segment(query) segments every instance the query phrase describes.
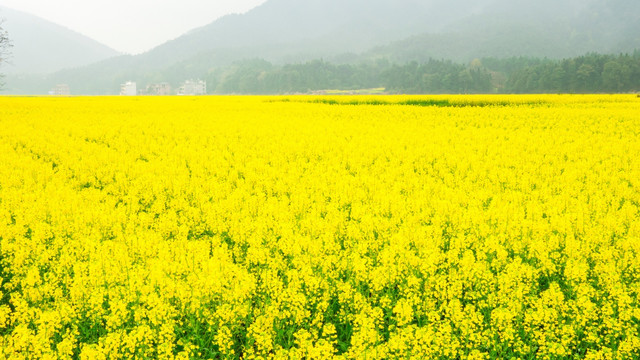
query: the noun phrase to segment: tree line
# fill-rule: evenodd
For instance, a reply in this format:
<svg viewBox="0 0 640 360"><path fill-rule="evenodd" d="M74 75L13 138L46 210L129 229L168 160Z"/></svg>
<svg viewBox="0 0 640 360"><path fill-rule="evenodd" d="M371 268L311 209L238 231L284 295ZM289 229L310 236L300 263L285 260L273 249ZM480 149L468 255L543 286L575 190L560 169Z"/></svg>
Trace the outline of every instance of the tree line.
<svg viewBox="0 0 640 360"><path fill-rule="evenodd" d="M485 93L619 93L640 91L640 51L630 54L611 55L593 54L562 60L555 60L520 57L504 59L489 58L477 59L467 64L462 64L447 60L431 60L421 63L392 64L388 60L382 59L354 64L335 64L320 59L298 64L276 65L264 60L256 59L239 62L228 68L211 71L206 78L211 92L229 94L282 94L305 93L330 89L351 90L384 87L388 93L423 94L446 93L460 94Z"/></svg>
<svg viewBox="0 0 640 360"><path fill-rule="evenodd" d="M371 61L358 64L334 64L321 60L316 60L304 63L275 66L267 61L257 59L237 63L229 69L210 73L206 80L215 93L260 94L277 94L308 93L320 90L336 89L345 90L352 90L385 87L387 92L398 93L479 93L492 91L491 74L485 69L477 64L465 65L457 64L450 61L432 60L422 64L414 62L403 65L392 64L386 60Z"/></svg>
<svg viewBox="0 0 640 360"><path fill-rule="evenodd" d="M609 55L591 54L575 58L554 62L547 62L533 66L526 67L513 72L510 76L505 86L505 92L523 93L620 93L640 91L640 52L637 51L633 54Z"/></svg>

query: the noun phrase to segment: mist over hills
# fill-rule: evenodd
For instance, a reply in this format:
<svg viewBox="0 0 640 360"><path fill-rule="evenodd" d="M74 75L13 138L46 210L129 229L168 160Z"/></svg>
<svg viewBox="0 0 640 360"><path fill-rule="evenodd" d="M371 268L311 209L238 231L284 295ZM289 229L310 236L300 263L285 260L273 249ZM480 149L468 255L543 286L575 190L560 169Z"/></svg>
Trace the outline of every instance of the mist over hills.
<svg viewBox="0 0 640 360"><path fill-rule="evenodd" d="M425 61L431 58L442 58L465 62L476 58L525 56L557 59L577 56L591 52L609 53L630 52L640 48L640 1L628 0L540 0L535 2L520 0L497 0L486 6L481 13L470 16L461 21L452 23L441 32L416 35L403 40L375 48L364 55L376 58L385 57L392 61Z"/></svg>
<svg viewBox="0 0 640 360"><path fill-rule="evenodd" d="M359 53L377 45L404 38L413 34L429 31L437 31L451 21L460 19L472 13L474 0L457 0L461 3L468 4L462 11L455 9L445 0L306 0L270 0L244 14L227 15L208 25L193 30L186 34L130 59L126 57L111 60L103 65L108 67L112 64L144 64L144 69L159 69L189 60L206 58L210 66L229 65L234 61L246 58L261 58L279 63L308 60L317 57L325 57L347 52Z"/></svg>
<svg viewBox="0 0 640 360"><path fill-rule="evenodd" d="M110 94L118 92L120 83L131 80L141 83L168 82L175 86L187 78L206 77L247 59L262 59L278 65L322 59L337 63L352 63L374 62L384 59L394 63L423 62L432 58L467 63L476 58L524 56L557 59L576 56L591 52L616 53L640 49L640 2L635 0L482 0L270 0L243 15L229 15L137 56L120 56L75 69L69 69L46 76L17 78L7 77L7 82L21 93L43 93L57 83L68 83L75 94Z"/></svg>
<svg viewBox="0 0 640 360"><path fill-rule="evenodd" d="M116 51L83 35L51 22L29 14L0 6L0 19L4 19L3 27L8 33L12 43L10 63L3 65L2 72L10 74L46 74L68 68L83 66L119 55Z"/></svg>
<svg viewBox="0 0 640 360"><path fill-rule="evenodd" d="M291 0L270 0L245 14L227 16L207 26L195 30L177 39L162 45L141 56L153 63L172 63L204 52L247 51L254 57L263 57L271 61L284 61L289 57L307 58L331 55L344 52L362 52L373 46L406 37L417 33L437 31L452 21L459 20L473 12L476 2L468 0L457 0L461 8L452 8L449 1L437 0L309 0L305 1Z"/></svg>

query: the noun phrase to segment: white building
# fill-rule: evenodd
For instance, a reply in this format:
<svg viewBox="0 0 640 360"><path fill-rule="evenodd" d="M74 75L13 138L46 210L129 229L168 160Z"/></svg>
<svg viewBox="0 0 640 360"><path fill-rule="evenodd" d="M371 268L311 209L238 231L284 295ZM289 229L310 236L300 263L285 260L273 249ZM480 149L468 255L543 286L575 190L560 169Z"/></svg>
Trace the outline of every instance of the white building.
<svg viewBox="0 0 640 360"><path fill-rule="evenodd" d="M137 94L137 86L135 82L133 82L129 81L121 85L120 94L122 96L136 96Z"/></svg>
<svg viewBox="0 0 640 360"><path fill-rule="evenodd" d="M199 80L189 80L185 81L178 91L178 95L205 95L207 92L206 85L206 81Z"/></svg>

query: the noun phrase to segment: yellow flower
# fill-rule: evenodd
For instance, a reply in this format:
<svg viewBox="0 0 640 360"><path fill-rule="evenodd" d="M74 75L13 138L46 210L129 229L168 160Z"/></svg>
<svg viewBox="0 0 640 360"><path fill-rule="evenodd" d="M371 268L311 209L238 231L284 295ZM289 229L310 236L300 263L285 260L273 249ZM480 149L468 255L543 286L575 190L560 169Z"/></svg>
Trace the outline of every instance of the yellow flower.
<svg viewBox="0 0 640 360"><path fill-rule="evenodd" d="M0 98L0 359L52 358L117 359L139 358L310 359L556 358L621 359L640 357L637 322L640 317L640 140L640 102L632 95L438 96L123 98L103 97L51 98Z"/></svg>

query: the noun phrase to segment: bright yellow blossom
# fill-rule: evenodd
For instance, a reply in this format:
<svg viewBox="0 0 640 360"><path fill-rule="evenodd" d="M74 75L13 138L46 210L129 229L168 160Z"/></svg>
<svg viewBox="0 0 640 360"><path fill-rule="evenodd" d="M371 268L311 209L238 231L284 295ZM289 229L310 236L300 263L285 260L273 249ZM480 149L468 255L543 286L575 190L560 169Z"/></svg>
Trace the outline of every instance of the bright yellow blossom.
<svg viewBox="0 0 640 360"><path fill-rule="evenodd" d="M632 95L534 96L199 97L135 98L0 98L0 359L127 359L132 358L201 359L640 359L640 99Z"/></svg>

